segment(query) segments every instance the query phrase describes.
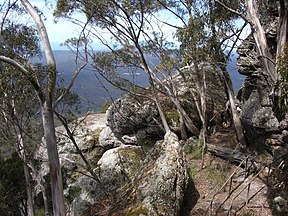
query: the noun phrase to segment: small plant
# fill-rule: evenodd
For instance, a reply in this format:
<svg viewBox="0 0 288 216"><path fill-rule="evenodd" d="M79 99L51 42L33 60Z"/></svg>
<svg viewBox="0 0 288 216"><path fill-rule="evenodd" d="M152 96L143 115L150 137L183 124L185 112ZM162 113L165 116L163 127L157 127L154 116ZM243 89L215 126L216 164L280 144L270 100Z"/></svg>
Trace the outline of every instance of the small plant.
<svg viewBox="0 0 288 216"><path fill-rule="evenodd" d="M194 167L191 163L188 169L188 174L189 178L193 181L196 179L197 171L195 167Z"/></svg>
<svg viewBox="0 0 288 216"><path fill-rule="evenodd" d="M287 43L282 56L281 56L277 66L278 66L277 71L280 76L280 78L276 83L275 85L273 98L274 100L274 106L275 110L278 114L281 119L285 117L285 115L288 111L288 45Z"/></svg>
<svg viewBox="0 0 288 216"><path fill-rule="evenodd" d="M208 172L208 177L210 182L217 185L219 187L221 187L227 179L227 176L229 176L229 168L224 164L217 164L214 166L210 165L206 167L206 169Z"/></svg>
<svg viewBox="0 0 288 216"><path fill-rule="evenodd" d="M41 209L36 210L35 216L45 216L45 209L43 208L39 208Z"/></svg>
<svg viewBox="0 0 288 216"><path fill-rule="evenodd" d="M107 109L111 106L113 102L110 100L106 100L103 104L103 106L101 107L99 112L102 113L106 113Z"/></svg>
<svg viewBox="0 0 288 216"><path fill-rule="evenodd" d="M78 196L79 196L79 195L81 191L81 187L77 185L75 185L71 186L68 190L68 192L66 196L65 197L66 200L69 204L72 203L73 200Z"/></svg>
<svg viewBox="0 0 288 216"><path fill-rule="evenodd" d="M203 143L203 139L199 138L201 139L193 140L189 141L188 146L187 144L187 149L189 156L190 154L191 159L201 159L202 157L202 151Z"/></svg>

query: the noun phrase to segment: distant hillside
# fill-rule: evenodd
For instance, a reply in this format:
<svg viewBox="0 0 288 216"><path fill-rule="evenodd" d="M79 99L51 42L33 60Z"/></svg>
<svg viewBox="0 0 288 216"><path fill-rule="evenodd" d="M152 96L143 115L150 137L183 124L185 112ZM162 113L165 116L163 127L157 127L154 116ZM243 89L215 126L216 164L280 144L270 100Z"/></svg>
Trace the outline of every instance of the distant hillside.
<svg viewBox="0 0 288 216"><path fill-rule="evenodd" d="M113 86L106 81L96 72L93 69L90 65L79 74L72 89L72 91L78 94L81 98L81 102L82 112L91 111L99 111L103 104L106 100L115 99L119 98L123 93L123 92ZM67 84L73 75L75 71L80 65L76 65L75 57L74 54L69 51L63 50L55 50L54 53L57 64L57 69L59 73L58 84L60 86L67 85ZM243 77L238 73L236 60L237 54L235 53L228 64L227 69L231 77L235 91L239 90L241 86ZM139 71L123 70L125 69L119 71L121 72L122 76L139 85L144 86L148 85L148 77L143 72ZM41 59L35 59L34 62L45 62L45 58ZM104 89L103 84L105 87Z"/></svg>

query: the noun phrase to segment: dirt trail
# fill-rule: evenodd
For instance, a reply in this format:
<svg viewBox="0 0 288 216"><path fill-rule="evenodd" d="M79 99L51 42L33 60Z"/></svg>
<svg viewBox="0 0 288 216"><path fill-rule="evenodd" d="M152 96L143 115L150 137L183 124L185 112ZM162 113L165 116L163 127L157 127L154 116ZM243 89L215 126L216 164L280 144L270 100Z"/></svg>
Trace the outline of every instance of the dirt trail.
<svg viewBox="0 0 288 216"><path fill-rule="evenodd" d="M230 163L217 157L207 153L205 157L205 165L204 169L201 169L201 159L188 158L188 162L190 167L190 177L192 171L195 187L199 194L199 197L196 204L190 213L191 216L197 215L201 216L206 215L214 216L212 215L225 215L266 216L273 215L267 201L267 194L268 189L265 183L259 178L255 176L256 173L247 174L244 169ZM223 128L209 137L209 143L216 146L234 149L237 145L237 140L236 135L232 128ZM233 174L232 178L229 177Z"/></svg>

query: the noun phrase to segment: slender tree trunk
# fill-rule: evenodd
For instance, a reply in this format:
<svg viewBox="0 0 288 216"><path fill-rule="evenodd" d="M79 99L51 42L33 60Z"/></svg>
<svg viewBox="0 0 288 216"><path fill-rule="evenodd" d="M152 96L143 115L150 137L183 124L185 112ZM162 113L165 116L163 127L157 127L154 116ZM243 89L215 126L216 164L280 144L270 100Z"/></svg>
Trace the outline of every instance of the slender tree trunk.
<svg viewBox="0 0 288 216"><path fill-rule="evenodd" d="M17 127L19 126L15 126L14 128L16 132L17 136L17 142L18 146L17 147L17 151L19 156L23 162L24 175L25 179L26 188L27 198L27 212L28 216L34 216L34 211L33 198L31 182L29 169L28 165L28 161L26 157L25 147L24 144L23 135L21 131L22 130Z"/></svg>
<svg viewBox="0 0 288 216"><path fill-rule="evenodd" d="M199 135L199 131L189 116L183 108L177 96L177 93L172 90L171 89L169 86L164 84L163 80L160 80L156 75L151 72L149 68L148 69L150 72L152 81L156 80L157 84L164 89L166 94L175 106L178 112L181 113L182 116L185 124L188 129L195 135ZM173 80L170 80L170 82L173 82Z"/></svg>
<svg viewBox="0 0 288 216"><path fill-rule="evenodd" d="M26 185L27 198L28 216L34 216L34 210L33 199L32 188L31 184L29 168L27 164L28 162L26 158L26 155L24 149L23 149L21 154L22 156L24 172ZM23 140L21 137L21 142L23 142Z"/></svg>
<svg viewBox="0 0 288 216"><path fill-rule="evenodd" d="M163 109L162 109L159 97L157 91L152 75L152 73L146 61L143 53L141 48L138 43L135 42L136 47L137 47L141 57L143 67L147 73L149 78L149 83L150 83L157 108L165 131L165 133L171 132L170 128L166 119Z"/></svg>
<svg viewBox="0 0 288 216"><path fill-rule="evenodd" d="M18 120L18 114L15 105L15 100L8 96L9 95L5 92L4 91L4 95L7 101L8 102L7 107L9 111L8 112L12 119L12 121L14 132L17 138L17 143L16 141L17 146L15 146L16 151L18 154L23 163L24 174L26 187L27 199L27 215L30 216L34 216L34 210L33 199L31 182L29 169L28 164L29 163L26 156L26 147L28 147L24 145L23 132L23 126ZM4 110L3 112L5 121L8 123L8 119L7 115Z"/></svg>
<svg viewBox="0 0 288 216"><path fill-rule="evenodd" d="M260 22L257 11L257 5L256 0L245 0L245 2L247 10L247 15L251 25L252 29L253 36L256 44L258 53L259 55L261 67L268 77L269 84L273 84L278 80L278 76L275 70L275 66L274 66L272 61L272 57L269 51L267 41L263 27Z"/></svg>
<svg viewBox="0 0 288 216"><path fill-rule="evenodd" d="M45 100L45 102L41 104L43 122L44 134L47 147L48 156L49 160L50 171L51 185L51 190L53 210L53 215L58 216L65 216L65 208L63 191L63 187L61 171L58 152L56 143L56 138L54 120L53 114L52 103L47 103Z"/></svg>
<svg viewBox="0 0 288 216"><path fill-rule="evenodd" d="M185 124L183 116L180 112L178 112L179 116L179 126L181 135L181 139L183 140L187 140L187 135L185 127Z"/></svg>
<svg viewBox="0 0 288 216"><path fill-rule="evenodd" d="M276 59L277 63L282 54L283 54L286 43L287 45L288 23L288 4L285 5L285 0L280 0L279 18L278 22L277 31L277 48Z"/></svg>
<svg viewBox="0 0 288 216"><path fill-rule="evenodd" d="M49 207L48 202L46 191L44 184L45 181L44 180L42 175L40 174L42 173L37 172L33 164L31 163L29 163L30 169L32 170L32 174L34 179L37 183L39 187L41 192L42 192L42 196L44 205L45 212L45 216L49 216L50 215L49 211Z"/></svg>
<svg viewBox="0 0 288 216"><path fill-rule="evenodd" d="M241 121L238 113L236 108L235 97L232 85L231 80L229 77L229 75L226 71L224 75L224 72L220 69L222 68L218 68L218 70L220 73L220 75L224 81L227 92L231 110L232 116L232 118L234 126L238 141L242 146L246 146L246 142L243 130Z"/></svg>
<svg viewBox="0 0 288 216"><path fill-rule="evenodd" d="M51 182L51 188L53 211L54 216L65 216L65 207L63 191L63 187L62 178L56 139L54 122L53 111L53 98L55 90L56 76L56 64L47 32L44 24L41 18L38 13L28 0L21 0L21 2L33 19L36 25L42 42L43 42L45 54L47 61L47 82L45 90L45 96L43 96L42 90L38 90L38 93L41 104L44 131L49 161Z"/></svg>

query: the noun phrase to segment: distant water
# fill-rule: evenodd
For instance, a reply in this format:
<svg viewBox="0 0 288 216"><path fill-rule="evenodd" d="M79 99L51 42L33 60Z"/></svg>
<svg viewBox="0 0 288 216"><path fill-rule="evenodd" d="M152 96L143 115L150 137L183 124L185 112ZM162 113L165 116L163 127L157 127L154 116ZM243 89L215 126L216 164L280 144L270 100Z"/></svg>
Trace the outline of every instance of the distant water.
<svg viewBox="0 0 288 216"><path fill-rule="evenodd" d="M113 86L109 83L89 65L85 69L81 71L74 84L71 90L76 93L80 96L81 100L81 105L80 112L95 111L99 111L103 105L105 101L113 99L113 101L125 93ZM57 65L57 70L59 74L58 79L58 87L65 86L69 83L76 69L81 65L75 61L75 55L69 51L65 50L55 50L54 53ZM138 70L128 69L123 69L119 71L122 78L125 78L132 82L136 83L141 86L148 86L148 78L146 74ZM227 66L227 69L231 77L233 84L234 90L237 92L240 88L243 80L243 76L238 73L236 60L238 55L235 53L232 57ZM45 62L45 58L41 59L34 59L33 62L43 63Z"/></svg>

